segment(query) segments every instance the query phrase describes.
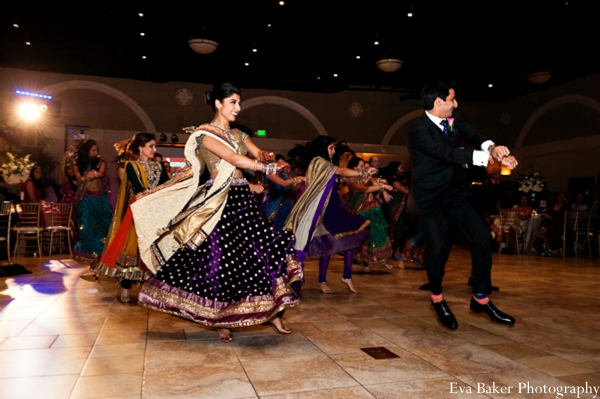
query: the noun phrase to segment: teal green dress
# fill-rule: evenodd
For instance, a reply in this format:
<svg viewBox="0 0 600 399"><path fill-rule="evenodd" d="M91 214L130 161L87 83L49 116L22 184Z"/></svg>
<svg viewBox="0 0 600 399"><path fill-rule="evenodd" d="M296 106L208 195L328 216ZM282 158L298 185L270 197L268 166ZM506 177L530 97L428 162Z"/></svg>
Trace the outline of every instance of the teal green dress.
<svg viewBox="0 0 600 399"><path fill-rule="evenodd" d="M389 227L382 207L377 200L375 195L369 200L369 194L358 193L354 193L352 197L352 207L353 213L364 217L370 220L369 229L369 237L355 252L355 261L371 263L378 262L384 262L392 257L392 244L389 235Z"/></svg>

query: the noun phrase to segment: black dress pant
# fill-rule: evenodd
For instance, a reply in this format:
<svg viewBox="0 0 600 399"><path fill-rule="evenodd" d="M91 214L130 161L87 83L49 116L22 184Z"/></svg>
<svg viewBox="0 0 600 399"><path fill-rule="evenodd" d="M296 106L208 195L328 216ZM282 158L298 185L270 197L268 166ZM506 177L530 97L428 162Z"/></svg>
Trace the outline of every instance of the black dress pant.
<svg viewBox="0 0 600 399"><path fill-rule="evenodd" d="M474 278L473 292L477 294L489 294L491 286L491 238L490 231L483 222L481 217L469 199L465 196L462 187L452 185L448 193L437 206L419 217L420 225L423 229L425 240L425 249L424 262L433 294L438 295L442 293L442 282L445 270L445 265L448 259L452 245L449 229L451 223L461 230L470 243Z"/></svg>

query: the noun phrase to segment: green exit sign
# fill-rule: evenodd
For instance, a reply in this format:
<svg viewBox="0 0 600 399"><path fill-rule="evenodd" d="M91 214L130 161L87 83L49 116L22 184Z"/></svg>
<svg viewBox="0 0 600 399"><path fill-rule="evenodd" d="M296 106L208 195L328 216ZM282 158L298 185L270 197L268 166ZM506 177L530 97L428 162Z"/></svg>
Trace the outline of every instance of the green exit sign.
<svg viewBox="0 0 600 399"><path fill-rule="evenodd" d="M257 136L260 137L266 137L266 130L257 130Z"/></svg>

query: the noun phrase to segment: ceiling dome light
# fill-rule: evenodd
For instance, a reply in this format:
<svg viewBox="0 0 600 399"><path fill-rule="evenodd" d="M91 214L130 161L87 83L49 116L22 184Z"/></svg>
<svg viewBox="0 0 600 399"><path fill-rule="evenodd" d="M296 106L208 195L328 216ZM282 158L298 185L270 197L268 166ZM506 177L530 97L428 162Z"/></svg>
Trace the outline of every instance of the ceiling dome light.
<svg viewBox="0 0 600 399"><path fill-rule="evenodd" d="M551 77L552 76L552 72L548 71L540 71L542 72L538 72L527 75L527 78L530 82L538 84L547 82Z"/></svg>
<svg viewBox="0 0 600 399"><path fill-rule="evenodd" d="M211 53L215 51L219 46L217 42L211 40L205 39L192 39L188 41L189 46L196 52L200 54L206 55Z"/></svg>
<svg viewBox="0 0 600 399"><path fill-rule="evenodd" d="M397 71L403 65L403 61L399 59L391 58L386 58L380 60L376 62L377 67L384 72L389 73Z"/></svg>

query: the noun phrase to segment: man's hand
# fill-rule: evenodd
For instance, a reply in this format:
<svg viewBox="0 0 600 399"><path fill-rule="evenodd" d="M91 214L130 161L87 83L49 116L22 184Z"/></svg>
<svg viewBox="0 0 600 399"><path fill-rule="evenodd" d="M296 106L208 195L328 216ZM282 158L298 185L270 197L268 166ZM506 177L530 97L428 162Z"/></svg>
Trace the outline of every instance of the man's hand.
<svg viewBox="0 0 600 399"><path fill-rule="evenodd" d="M501 160L502 165L506 166L510 169L512 170L519 164L514 156L506 156Z"/></svg>
<svg viewBox="0 0 600 399"><path fill-rule="evenodd" d="M505 146L493 146L490 152L490 155L496 160L501 161L506 157L510 155L510 150Z"/></svg>

